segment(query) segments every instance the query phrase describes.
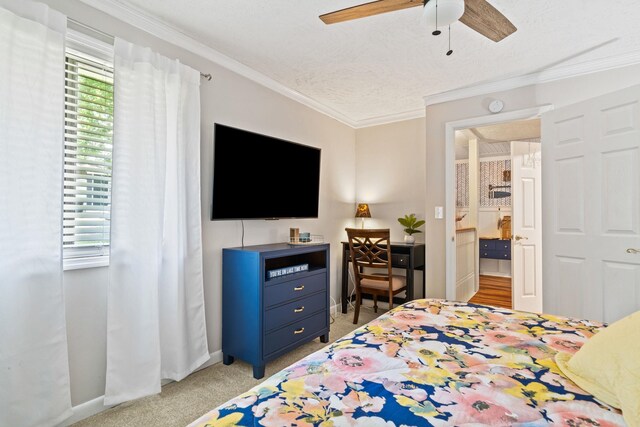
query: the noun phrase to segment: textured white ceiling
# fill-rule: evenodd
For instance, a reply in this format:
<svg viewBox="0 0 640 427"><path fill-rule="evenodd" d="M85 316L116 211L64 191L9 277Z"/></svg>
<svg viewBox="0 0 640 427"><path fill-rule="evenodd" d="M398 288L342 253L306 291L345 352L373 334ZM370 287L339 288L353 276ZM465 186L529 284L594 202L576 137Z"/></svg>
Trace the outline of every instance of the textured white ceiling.
<svg viewBox="0 0 640 427"><path fill-rule="evenodd" d="M479 153L480 157L510 155L511 149L510 142L520 140L539 140L541 136L541 123L540 119L527 120L517 121L455 131L455 140L456 160L469 159L469 139L476 139L480 142L479 147Z"/></svg>
<svg viewBox="0 0 640 427"><path fill-rule="evenodd" d="M541 137L541 119L532 119L528 120L516 121L505 123L474 128L470 131L480 140L486 142L506 142L529 139L537 139Z"/></svg>
<svg viewBox="0 0 640 427"><path fill-rule="evenodd" d="M447 41L445 34L434 38L423 22L420 7L328 26L317 17L321 14L362 3L358 0L257 0L246 2L227 0L127 0L130 4L168 23L186 34L294 90L356 121L368 120L422 109L424 96L492 80L526 74L548 68L614 56L640 50L640 0L599 1L595 0L489 0L519 28L516 33L499 43L492 42L458 22L452 25L452 56L446 57Z"/></svg>

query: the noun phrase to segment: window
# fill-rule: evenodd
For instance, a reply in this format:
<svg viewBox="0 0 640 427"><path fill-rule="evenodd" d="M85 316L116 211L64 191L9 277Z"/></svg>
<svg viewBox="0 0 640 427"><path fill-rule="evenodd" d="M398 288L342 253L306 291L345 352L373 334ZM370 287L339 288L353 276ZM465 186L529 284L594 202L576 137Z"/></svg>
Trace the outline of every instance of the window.
<svg viewBox="0 0 640 427"><path fill-rule="evenodd" d="M113 136L113 65L110 48L84 35L69 31L66 54L65 81L64 186L63 241L65 269L104 265L108 265L108 252L110 232L111 184Z"/></svg>

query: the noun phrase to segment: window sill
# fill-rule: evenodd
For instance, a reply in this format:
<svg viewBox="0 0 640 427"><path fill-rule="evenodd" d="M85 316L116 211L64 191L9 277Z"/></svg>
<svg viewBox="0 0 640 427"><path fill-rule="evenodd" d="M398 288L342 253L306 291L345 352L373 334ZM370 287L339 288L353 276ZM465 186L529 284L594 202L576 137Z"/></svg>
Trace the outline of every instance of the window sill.
<svg viewBox="0 0 640 427"><path fill-rule="evenodd" d="M83 257L63 259L63 271L101 267L105 267L109 266L109 255L102 255L104 256Z"/></svg>

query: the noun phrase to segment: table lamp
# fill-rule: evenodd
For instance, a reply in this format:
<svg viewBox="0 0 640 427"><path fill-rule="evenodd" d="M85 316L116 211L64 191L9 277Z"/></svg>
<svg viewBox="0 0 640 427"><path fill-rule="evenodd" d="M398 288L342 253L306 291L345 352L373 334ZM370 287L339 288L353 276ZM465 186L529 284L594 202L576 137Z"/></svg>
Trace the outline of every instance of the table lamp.
<svg viewBox="0 0 640 427"><path fill-rule="evenodd" d="M364 203L359 203L361 204L358 204L355 216L357 218L362 218L362 223L361 228L364 229L364 219L367 218L371 218L371 215L368 204Z"/></svg>

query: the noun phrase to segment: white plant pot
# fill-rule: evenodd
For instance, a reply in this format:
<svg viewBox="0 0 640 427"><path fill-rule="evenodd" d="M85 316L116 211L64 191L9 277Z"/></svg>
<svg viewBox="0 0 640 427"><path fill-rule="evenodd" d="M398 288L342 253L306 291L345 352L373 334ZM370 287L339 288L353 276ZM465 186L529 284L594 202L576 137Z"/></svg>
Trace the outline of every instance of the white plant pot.
<svg viewBox="0 0 640 427"><path fill-rule="evenodd" d="M405 235L404 238L404 242L407 243L411 244L415 243L415 237L412 235Z"/></svg>

